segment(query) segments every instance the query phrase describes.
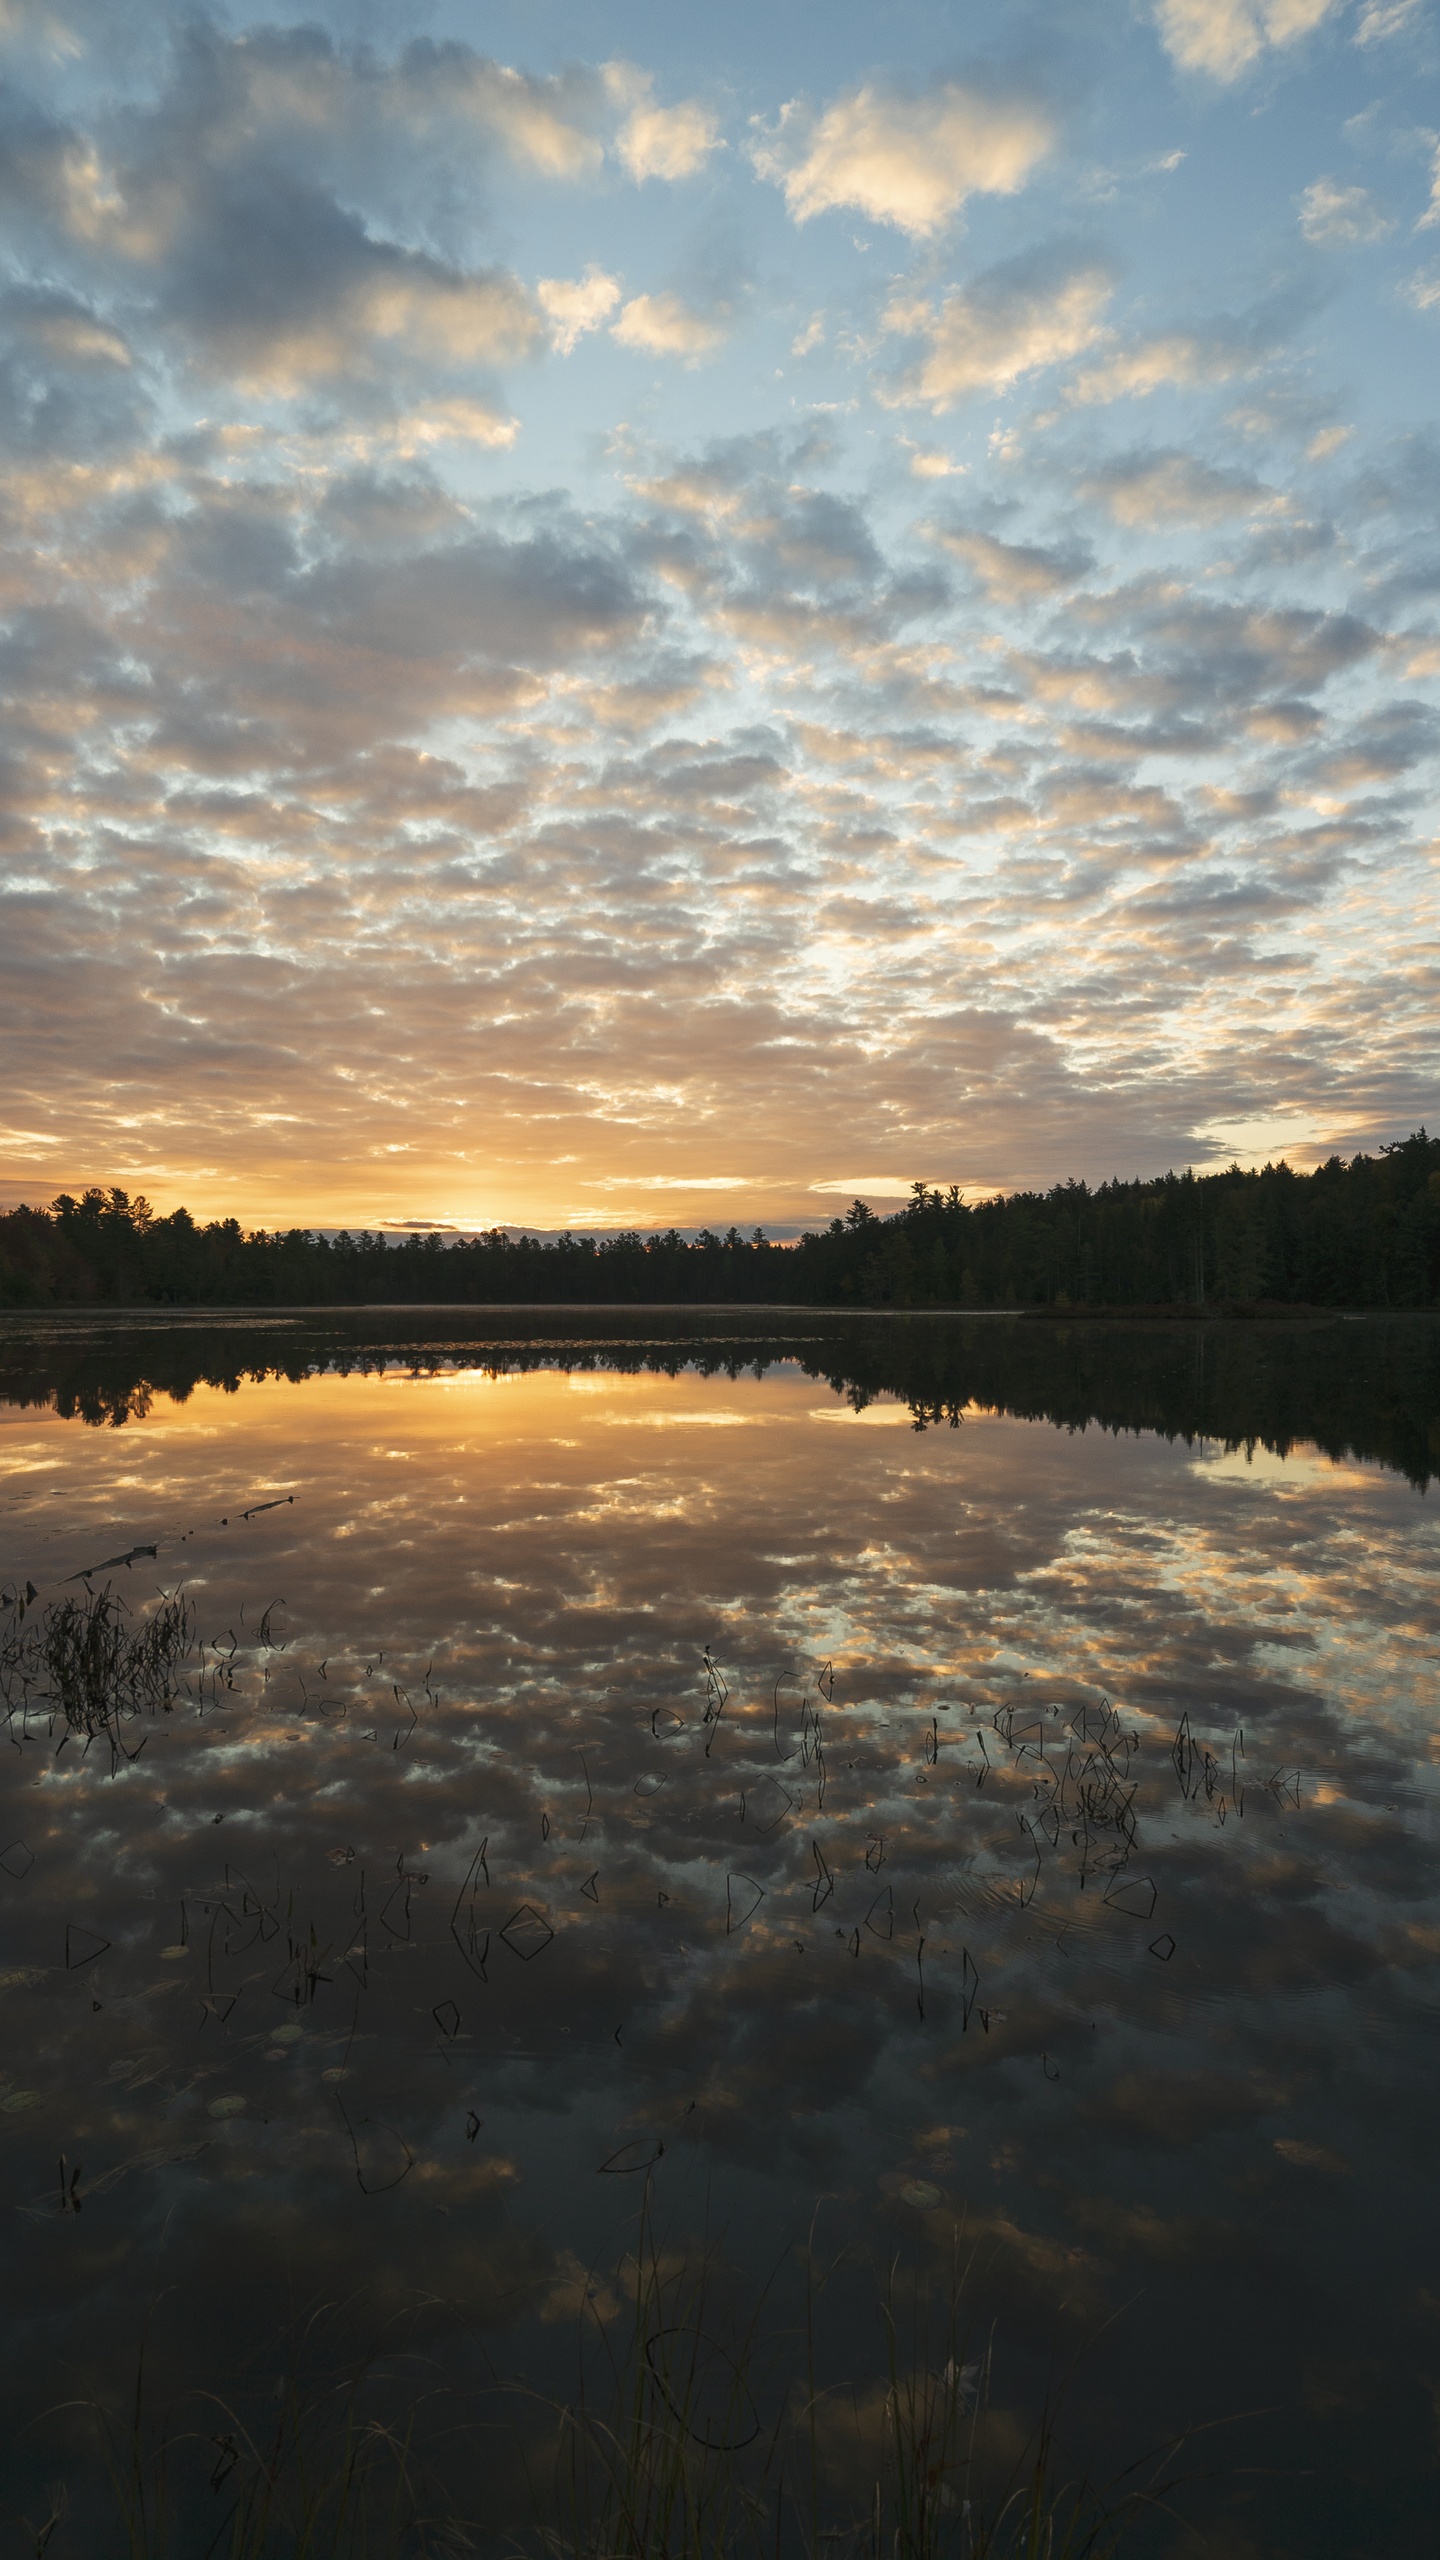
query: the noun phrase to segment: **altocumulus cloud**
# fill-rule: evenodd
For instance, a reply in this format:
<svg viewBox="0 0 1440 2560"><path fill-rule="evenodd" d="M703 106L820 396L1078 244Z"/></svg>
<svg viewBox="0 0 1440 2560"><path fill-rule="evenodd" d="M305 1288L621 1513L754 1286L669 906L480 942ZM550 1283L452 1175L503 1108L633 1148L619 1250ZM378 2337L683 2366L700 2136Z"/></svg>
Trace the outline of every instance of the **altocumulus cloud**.
<svg viewBox="0 0 1440 2560"><path fill-rule="evenodd" d="M867 84L814 114L797 101L788 103L772 127L757 134L751 153L758 171L781 184L790 213L802 223L827 210L851 209L916 236L925 237L942 228L973 193L1012 194L1019 190L1054 142L1054 123L1038 101L989 93L972 84L951 81L922 96L908 96Z"/></svg>
<svg viewBox="0 0 1440 2560"><path fill-rule="evenodd" d="M872 17L842 4L780 93L744 26L711 76L622 4L602 62L504 61L375 12L365 48L312 24L51 4L6 15L0 178L11 257L0 303L4 1187L11 1198L103 1176L252 1217L565 1219L607 1216L809 1218L845 1162L978 1184L1202 1161L1218 1128L1286 1123L1347 1146L1435 1117L1434 686L1440 665L1433 438L1405 404L1433 338L1431 145L1415 148L1416 106L1343 139L1356 58L1419 61L1417 21L1278 0L1172 1L1105 34L1083 83L1060 9L1035 11L1023 55L957 65L942 12L903 61L876 65ZM1367 403L1351 402L1350 292L1366 310Z"/></svg>

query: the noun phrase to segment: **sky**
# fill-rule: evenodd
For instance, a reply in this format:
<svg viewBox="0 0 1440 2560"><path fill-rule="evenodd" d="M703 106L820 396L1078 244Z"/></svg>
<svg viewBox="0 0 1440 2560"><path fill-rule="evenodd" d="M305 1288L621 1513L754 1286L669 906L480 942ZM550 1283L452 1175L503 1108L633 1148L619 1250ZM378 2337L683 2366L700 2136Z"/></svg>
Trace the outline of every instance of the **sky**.
<svg viewBox="0 0 1440 2560"><path fill-rule="evenodd" d="M819 1225L860 1193L882 1208L918 1179L989 1190L1373 1148L1440 1116L1435 757L1440 641L1440 32L1434 0L830 0L718 11L587 0L171 10L160 0L1 0L0 534L0 1202L101 1182L248 1224Z"/></svg>

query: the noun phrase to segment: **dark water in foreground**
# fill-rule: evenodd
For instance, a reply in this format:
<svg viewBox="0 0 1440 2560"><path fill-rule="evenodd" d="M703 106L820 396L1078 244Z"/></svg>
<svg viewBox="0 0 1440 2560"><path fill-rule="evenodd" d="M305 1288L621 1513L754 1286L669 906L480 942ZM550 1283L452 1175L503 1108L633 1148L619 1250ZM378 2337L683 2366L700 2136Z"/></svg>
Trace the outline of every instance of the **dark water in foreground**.
<svg viewBox="0 0 1440 2560"><path fill-rule="evenodd" d="M1065 2433L1103 2475L1188 2426L1187 2484L1137 2550L1349 2556L1432 2547L1440 2431L1435 2077L1440 1899L1434 1851L1440 1641L1433 1326L1116 1328L751 1316L509 1318L490 1312L325 1324L9 1325L0 1343L0 1576L36 1589L27 1624L90 1579L144 1613L184 1585L197 1635L177 1704L89 1747L36 1692L0 1756L0 2167L8 2216L0 2552L30 2552L49 2483L69 2487L50 2555L108 2554L85 2425L58 2402L125 2397L146 2323L155 2408L198 2386L241 2393L291 2358L296 2316L342 2299L356 2337L396 2319L451 2413L496 2369L563 2391L579 2306L610 2316L646 2188L669 2250L721 2234L728 2318L773 2276L776 2322L791 2317L796 2242L946 2276L960 2238L966 2309L1018 2438L1062 2370ZM822 2344L836 2376L879 2373L861 2285L835 2281ZM516 2490L500 2454L448 2443L459 2495L503 2523ZM396 2406L420 2365L393 2364L382 2384Z"/></svg>

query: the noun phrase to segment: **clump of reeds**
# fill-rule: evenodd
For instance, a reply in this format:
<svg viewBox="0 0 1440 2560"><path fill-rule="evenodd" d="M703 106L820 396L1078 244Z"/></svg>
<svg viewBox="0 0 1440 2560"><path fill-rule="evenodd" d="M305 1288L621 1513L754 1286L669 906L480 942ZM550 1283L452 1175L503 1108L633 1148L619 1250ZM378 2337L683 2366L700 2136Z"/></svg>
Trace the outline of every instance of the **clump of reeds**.
<svg viewBox="0 0 1440 2560"><path fill-rule="evenodd" d="M169 1712L181 1693L183 1668L195 1647L194 1613L183 1592L163 1597L156 1608L137 1616L110 1584L97 1592L87 1586L83 1595L66 1596L35 1612L18 1596L11 1599L0 1622L0 1703L10 1721L34 1713L88 1739L102 1733L114 1740L117 1727L129 1719Z"/></svg>
<svg viewBox="0 0 1440 2560"><path fill-rule="evenodd" d="M875 2353L865 2370L841 2381L820 2378L816 2345L827 2275L807 2256L803 2313L794 2324L779 2321L771 2288L739 2326L725 2322L711 2252L668 2260L641 2215L641 2242L627 2268L626 2305L610 2321L582 2307L591 2334L577 2398L556 2413L555 2468L539 2538L550 2560L1097 2560L1118 2550L1130 2523L1165 2493L1157 2470L1107 2491L1063 2452L1053 2405L1026 2426L993 2402L993 2342L966 2336L964 2270L957 2264L938 2286L888 2268L877 2282Z"/></svg>
<svg viewBox="0 0 1440 2560"><path fill-rule="evenodd" d="M799 2312L781 2316L779 2274L737 2318L735 2280L711 2245L670 2251L655 2240L647 2200L617 2282L588 2277L580 2284L575 2389L565 2400L502 2374L481 2394L448 2385L440 2369L385 2349L325 2364L324 2338L337 2313L317 2313L285 2338L280 2382L189 2393L158 2422L149 2413L143 2353L131 2405L121 2415L84 2403L103 2458L109 2529L85 2560L225 2560L605 2560L1109 2560L1170 2487L1157 2466L1107 2489L1063 2447L1054 2400L1027 2422L994 2398L995 2342L966 2335L964 2270L955 2265L937 2282L884 2269L874 2297L874 2352L846 2377L821 2377L817 2334L839 2335L823 2299L843 2260L822 2271L807 2249ZM26 2548L72 2560L64 2490Z"/></svg>
<svg viewBox="0 0 1440 2560"><path fill-rule="evenodd" d="M101 2544L92 2540L91 2498L75 2483L87 2560L210 2560L401 2560L401 2554L453 2554L473 2547L442 2519L432 2531L416 2453L425 2389L404 2390L404 2376L381 2351L328 2361L322 2334L338 2313L326 2305L280 2342L285 2368L268 2391L194 2391L157 2418L152 2409L145 2348L140 2348L131 2402L119 2413L92 2399L55 2412L88 2421L105 2479L99 2502L108 2511ZM29 2529L38 2556L78 2553L65 2531L73 2506L63 2484L50 2494L50 2515Z"/></svg>

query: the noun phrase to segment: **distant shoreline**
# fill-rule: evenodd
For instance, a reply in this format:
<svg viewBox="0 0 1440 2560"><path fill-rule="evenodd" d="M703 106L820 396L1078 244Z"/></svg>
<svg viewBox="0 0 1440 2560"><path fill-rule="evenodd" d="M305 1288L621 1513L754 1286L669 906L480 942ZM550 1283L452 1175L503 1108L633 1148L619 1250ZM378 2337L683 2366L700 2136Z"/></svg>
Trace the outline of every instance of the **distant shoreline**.
<svg viewBox="0 0 1440 2560"><path fill-rule="evenodd" d="M463 1238L323 1230L245 1231L234 1218L199 1225L183 1207L158 1216L144 1199L100 1186L0 1215L0 1308L121 1307L336 1309L365 1306L799 1308L845 1312L1029 1313L1055 1319L1183 1320L1415 1309L1440 1305L1440 1143L1422 1128L1392 1145L1299 1175L1283 1162L1259 1170L1089 1186L1075 1182L975 1201L917 1181L905 1208L881 1219L858 1197L844 1216L783 1245L756 1230L566 1232L547 1240L498 1228Z"/></svg>

